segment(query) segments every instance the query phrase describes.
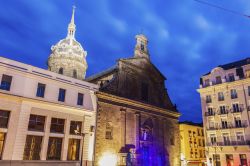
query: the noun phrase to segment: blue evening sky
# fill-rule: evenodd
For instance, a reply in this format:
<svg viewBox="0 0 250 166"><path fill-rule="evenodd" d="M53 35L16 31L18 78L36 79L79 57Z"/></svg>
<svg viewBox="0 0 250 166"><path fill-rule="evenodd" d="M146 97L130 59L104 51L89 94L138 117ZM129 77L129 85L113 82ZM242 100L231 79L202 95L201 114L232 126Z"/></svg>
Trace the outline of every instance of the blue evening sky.
<svg viewBox="0 0 250 166"><path fill-rule="evenodd" d="M218 65L245 58L250 55L250 19L229 13L204 5L200 4L193 0L83 0L8 0L0 2L0 56L12 59L46 69L46 62L50 52L50 47L66 36L68 24L70 20L72 9L72 5L76 5L75 21L77 26L76 38L88 53L87 60L89 67L87 71L88 76L101 71L115 64L116 59L132 56L135 43L135 35L143 31L149 40L149 47L152 61L167 78L166 85L172 101L177 104L178 108L182 114L181 120L191 120L197 122L201 122L201 108L199 95L196 90L199 86L199 80L200 76ZM250 0L208 0L209 2L250 15Z"/></svg>

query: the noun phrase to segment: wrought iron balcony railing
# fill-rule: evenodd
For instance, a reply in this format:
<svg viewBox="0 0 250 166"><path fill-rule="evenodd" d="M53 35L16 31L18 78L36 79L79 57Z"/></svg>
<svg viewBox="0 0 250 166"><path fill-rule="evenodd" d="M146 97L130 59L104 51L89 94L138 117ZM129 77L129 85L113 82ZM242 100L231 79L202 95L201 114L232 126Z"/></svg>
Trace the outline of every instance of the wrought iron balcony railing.
<svg viewBox="0 0 250 166"><path fill-rule="evenodd" d="M233 123L227 122L229 123L220 124L216 124L213 126L209 126L208 125L207 130L220 130L227 129L240 128L244 128L248 127L248 121L246 120L242 120L244 121L236 121Z"/></svg>
<svg viewBox="0 0 250 166"><path fill-rule="evenodd" d="M209 142L205 145L210 146L216 146L214 147L219 146L242 146L246 145L250 146L250 140L245 140L233 141L229 140L227 141L217 142L212 142L214 143L210 142Z"/></svg>
<svg viewBox="0 0 250 166"><path fill-rule="evenodd" d="M205 116L214 116L215 114L215 112L205 112Z"/></svg>

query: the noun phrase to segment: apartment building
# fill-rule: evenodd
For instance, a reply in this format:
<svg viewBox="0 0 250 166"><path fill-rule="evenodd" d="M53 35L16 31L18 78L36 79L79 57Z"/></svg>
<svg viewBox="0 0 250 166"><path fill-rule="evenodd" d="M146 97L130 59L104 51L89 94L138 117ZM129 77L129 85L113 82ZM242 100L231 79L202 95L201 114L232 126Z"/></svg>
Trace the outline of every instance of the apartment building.
<svg viewBox="0 0 250 166"><path fill-rule="evenodd" d="M203 127L202 123L195 123L187 121L183 121L185 122L180 122L179 129L180 127L180 133L181 153L181 165L184 166L204 166L206 162L205 149L205 143L204 138Z"/></svg>
<svg viewBox="0 0 250 166"><path fill-rule="evenodd" d="M197 91L200 93L202 109L204 131L205 131L207 161L208 165L217 166L226 166L239 165L243 166L250 165L250 128L249 124L250 104L250 58L246 58L238 61L223 65L220 65L201 77L200 80L200 87Z"/></svg>

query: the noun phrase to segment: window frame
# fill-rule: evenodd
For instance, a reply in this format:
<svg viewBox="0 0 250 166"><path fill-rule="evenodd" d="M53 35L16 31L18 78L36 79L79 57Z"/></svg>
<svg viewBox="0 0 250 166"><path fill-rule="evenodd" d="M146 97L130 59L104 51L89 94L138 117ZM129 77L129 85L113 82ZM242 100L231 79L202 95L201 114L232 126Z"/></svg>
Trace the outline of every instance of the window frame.
<svg viewBox="0 0 250 166"><path fill-rule="evenodd" d="M1 79L1 83L0 88L1 90L10 91L11 86L12 82L13 76L8 75L4 74L3 74Z"/></svg>
<svg viewBox="0 0 250 166"><path fill-rule="evenodd" d="M30 114L28 127L28 131L33 131L44 132L46 120L46 117L41 115L31 114ZM43 126L42 127L40 130L39 127L38 128L35 126ZM33 128L30 126L34 125L35 127ZM32 115L35 119L35 120L32 119ZM34 124L31 123L35 122L34 123ZM44 120L41 120L42 119Z"/></svg>
<svg viewBox="0 0 250 166"><path fill-rule="evenodd" d="M58 97L58 101L61 102L65 102L66 94L66 89L60 88L59 87Z"/></svg>
<svg viewBox="0 0 250 166"><path fill-rule="evenodd" d="M57 118L53 118L52 116L51 120L50 131L52 133L57 133L64 134L65 130L64 132L65 128L65 119ZM59 121L63 121L63 125L62 123L59 123ZM53 122L53 120L56 120L56 123Z"/></svg>
<svg viewBox="0 0 250 166"><path fill-rule="evenodd" d="M84 94L82 93L78 93L77 100L77 105L79 106L83 106L84 104Z"/></svg>
<svg viewBox="0 0 250 166"><path fill-rule="evenodd" d="M38 83L37 88L36 97L44 98L45 94L46 86L46 84L40 83Z"/></svg>
<svg viewBox="0 0 250 166"><path fill-rule="evenodd" d="M0 124L0 128L8 128L9 122L11 111L3 110L0 109L0 121L1 119ZM3 124L1 123L4 122L3 120L7 121ZM6 115L4 117L4 114L8 114Z"/></svg>

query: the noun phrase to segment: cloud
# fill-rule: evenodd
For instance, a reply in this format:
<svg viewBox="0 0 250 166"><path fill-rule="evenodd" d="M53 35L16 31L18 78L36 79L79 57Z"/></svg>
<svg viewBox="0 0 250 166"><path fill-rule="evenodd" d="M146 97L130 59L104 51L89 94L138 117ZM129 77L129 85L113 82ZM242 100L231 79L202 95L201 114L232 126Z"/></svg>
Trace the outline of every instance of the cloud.
<svg viewBox="0 0 250 166"><path fill-rule="evenodd" d="M40 67L46 68L45 64L50 52L50 46L54 44L66 36L67 28L71 15L73 3L77 6L76 11L76 23L77 27L76 38L83 46L88 53L87 59L89 66L87 73L89 75L98 72L115 64L117 58L132 57L135 41L134 36L142 30L148 38L151 58L152 62L156 65L167 78L166 85L171 98L178 106L183 115L182 120L192 120L196 121L201 119L201 111L199 94L195 91L199 86L199 77L203 74L211 70L215 66L244 58L250 54L250 50L248 46L250 39L249 27L250 23L248 19L212 8L198 3L194 1L183 1L182 3L172 0L156 0L152 1L138 0L128 0L124 1L108 0L77 1L45 0L37 0L29 1L22 0L14 2L6 1L0 5L0 55L26 63ZM232 4L228 3L228 0L214 1L212 2L243 13L249 14L247 10L250 3L245 1L238 1Z"/></svg>

